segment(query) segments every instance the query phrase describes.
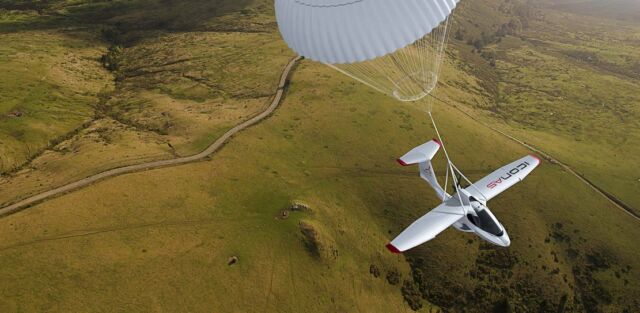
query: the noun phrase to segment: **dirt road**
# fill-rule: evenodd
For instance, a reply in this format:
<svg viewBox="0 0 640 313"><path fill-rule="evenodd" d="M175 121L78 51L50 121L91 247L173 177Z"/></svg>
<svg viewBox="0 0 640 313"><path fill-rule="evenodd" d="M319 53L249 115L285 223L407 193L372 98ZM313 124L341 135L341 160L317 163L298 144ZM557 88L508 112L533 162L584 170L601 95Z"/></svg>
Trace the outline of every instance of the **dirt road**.
<svg viewBox="0 0 640 313"><path fill-rule="evenodd" d="M124 174L143 171L151 169L180 165L200 161L206 158L218 150L233 136L239 132L261 121L274 112L277 107L281 104L288 78L292 70L301 57L296 57L287 64L282 73L276 94L271 104L266 110L246 121L232 128L220 137L203 151L195 155L167 160L156 161L117 168L105 171L39 194L24 199L0 209L0 216L4 216L12 214L45 200L85 187L102 180Z"/></svg>
<svg viewBox="0 0 640 313"><path fill-rule="evenodd" d="M109 170L24 199L0 209L0 217L12 214L40 202L87 186L99 181L124 174L143 171L156 168L180 165L200 161L206 158L217 151L235 134L261 121L274 112L281 102L289 75L295 65L302 57L296 57L289 62L282 73L276 94L270 106L264 111L258 115L236 126L220 137L205 150L197 154L191 156L167 160L157 161L122 167ZM549 161L562 167L609 201L634 219L640 221L640 218L633 209L611 194L596 185L566 164L562 163L545 152L521 140L478 120L465 111L454 105L459 111L487 127L534 152L539 154ZM449 105L449 103L441 99L433 97L437 100Z"/></svg>

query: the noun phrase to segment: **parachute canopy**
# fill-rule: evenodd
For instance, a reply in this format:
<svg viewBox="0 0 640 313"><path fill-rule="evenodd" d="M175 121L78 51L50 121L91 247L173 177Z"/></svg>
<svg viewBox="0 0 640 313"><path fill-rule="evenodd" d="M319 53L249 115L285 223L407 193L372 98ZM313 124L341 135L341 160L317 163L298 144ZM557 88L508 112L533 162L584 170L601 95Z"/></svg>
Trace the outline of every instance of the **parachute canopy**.
<svg viewBox="0 0 640 313"><path fill-rule="evenodd" d="M459 0L275 0L277 22L283 38L294 51L307 58L327 64L348 75L380 91L404 101L417 100L425 96L435 88L447 36L448 18Z"/></svg>

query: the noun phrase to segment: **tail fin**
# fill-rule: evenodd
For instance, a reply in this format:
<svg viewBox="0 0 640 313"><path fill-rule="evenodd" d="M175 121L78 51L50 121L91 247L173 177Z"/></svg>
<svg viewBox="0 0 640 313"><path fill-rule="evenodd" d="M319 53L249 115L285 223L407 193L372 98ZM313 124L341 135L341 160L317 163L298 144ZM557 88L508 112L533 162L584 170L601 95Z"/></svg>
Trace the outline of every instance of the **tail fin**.
<svg viewBox="0 0 640 313"><path fill-rule="evenodd" d="M429 184L436 192L439 198L443 201L449 197L445 190L439 185L434 171L432 167L431 161L442 145L438 140L434 139L413 149L397 160L399 164L406 166L416 164L418 164L420 169L420 176L429 183Z"/></svg>

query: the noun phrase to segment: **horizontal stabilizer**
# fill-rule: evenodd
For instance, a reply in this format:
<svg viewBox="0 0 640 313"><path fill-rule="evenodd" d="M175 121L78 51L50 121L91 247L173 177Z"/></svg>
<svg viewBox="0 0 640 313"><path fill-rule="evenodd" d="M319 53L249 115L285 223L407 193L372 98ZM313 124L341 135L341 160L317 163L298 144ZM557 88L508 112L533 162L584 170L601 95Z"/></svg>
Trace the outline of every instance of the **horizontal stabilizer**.
<svg viewBox="0 0 640 313"><path fill-rule="evenodd" d="M435 155L440 148L441 145L439 141L435 139L430 141L413 149L397 160L401 165L406 166L414 164L423 163L431 160Z"/></svg>

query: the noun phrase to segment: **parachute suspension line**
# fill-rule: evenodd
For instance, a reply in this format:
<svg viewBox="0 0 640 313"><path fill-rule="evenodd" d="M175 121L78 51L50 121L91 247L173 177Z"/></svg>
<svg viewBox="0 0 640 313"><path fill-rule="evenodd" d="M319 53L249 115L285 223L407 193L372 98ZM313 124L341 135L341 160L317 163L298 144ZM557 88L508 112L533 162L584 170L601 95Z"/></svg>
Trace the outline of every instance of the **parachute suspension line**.
<svg viewBox="0 0 640 313"><path fill-rule="evenodd" d="M352 62L326 64L355 79L373 88L399 100L408 102L415 101L423 98L433 91L437 83L438 76L446 45L447 37L449 33L448 28L450 19L448 17L430 32L414 42L391 53L368 60Z"/></svg>
<svg viewBox="0 0 640 313"><path fill-rule="evenodd" d="M453 164L450 158L444 142L434 119L430 108L428 112L431 121L439 141L443 149L443 151L447 160L447 175L451 170L451 175L454 185L456 193L461 204L465 210L465 214L467 210L466 205L463 201L459 191L460 191L460 185L458 180L455 174L457 169ZM448 186L446 181L445 183L445 191Z"/></svg>
<svg viewBox="0 0 640 313"><path fill-rule="evenodd" d="M446 167L445 182L443 190L443 194L442 199L446 199L446 190L448 185L449 173L450 171L448 166Z"/></svg>
<svg viewBox="0 0 640 313"><path fill-rule="evenodd" d="M473 186L473 185L459 169L453 164L446 148L445 143L438 128L432 113L432 104L430 101L429 105L428 114L442 148L446 158L447 162L447 169L446 173L444 189L448 188L448 175L450 171L451 173L452 180L454 184L455 194L456 194L460 204L463 208L465 212L465 216L468 211L467 206L464 202L460 193L460 182L456 176L456 173L460 174L466 180ZM486 197L481 192L480 194L486 199Z"/></svg>
<svg viewBox="0 0 640 313"><path fill-rule="evenodd" d="M456 172L460 174L463 179L469 183L471 187L475 190L484 198L485 202L488 201L488 197L485 196L480 189L476 187L474 183L469 180L452 162L452 165L456 171Z"/></svg>
<svg viewBox="0 0 640 313"><path fill-rule="evenodd" d="M457 173L476 191L484 198L485 202L488 201L488 197L476 186L467 176L465 176L463 172L459 170L451 160L446 149L445 145L435 121L432 113L432 109L433 103L429 100L428 113L439 140L441 144L447 160L447 175L450 169L451 170L456 192L460 191L459 190L459 182L454 173ZM450 105L447 102L437 97L432 94L429 94L430 97L436 100L445 104ZM460 198L460 201L465 209L467 208ZM447 188L447 185L445 181L445 188Z"/></svg>
<svg viewBox="0 0 640 313"><path fill-rule="evenodd" d="M432 113L433 105L433 101L428 101L428 114L437 136L443 149L447 162L447 169L445 179L445 191L448 186L448 175L450 171L451 173L452 180L454 184L454 188L460 202L466 213L467 209L467 205L464 203L460 194L460 182L456 174L457 173L462 177L486 199L486 198L464 174L455 166L450 157L446 148L445 143L438 128ZM444 53L448 40L450 34L448 24L452 23L453 19L450 15L445 22L447 27L440 28L430 34L432 41L434 36L437 38L442 38L442 41L440 45L436 47L435 56L435 65L434 69L435 79L439 77L444 57ZM438 100L442 101L434 96L435 86L428 95Z"/></svg>
<svg viewBox="0 0 640 313"><path fill-rule="evenodd" d="M442 66L442 64L445 54L446 47L448 43L449 37L450 35L449 26L453 24L453 19L454 21L453 15L449 15L446 20L447 26L441 30L445 33L441 35L444 39L443 38L443 43L440 45L438 53L438 60L436 61L438 65L436 69L436 77L439 77Z"/></svg>

